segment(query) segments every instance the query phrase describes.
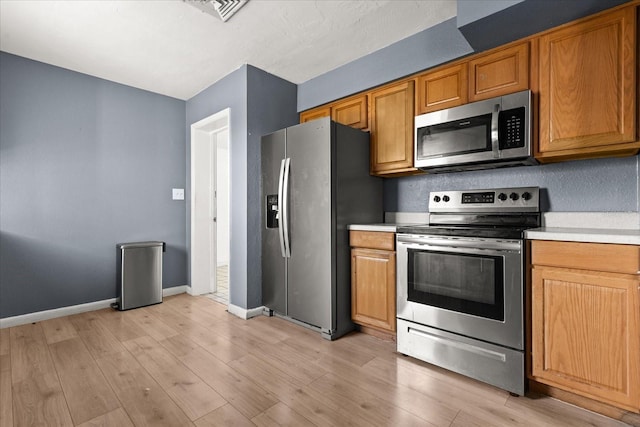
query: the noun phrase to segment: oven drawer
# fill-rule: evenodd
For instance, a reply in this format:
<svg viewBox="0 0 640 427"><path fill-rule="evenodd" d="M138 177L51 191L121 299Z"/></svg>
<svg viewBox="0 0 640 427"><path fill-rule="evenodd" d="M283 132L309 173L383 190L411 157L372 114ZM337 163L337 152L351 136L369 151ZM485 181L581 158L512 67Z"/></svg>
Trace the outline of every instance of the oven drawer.
<svg viewBox="0 0 640 427"><path fill-rule="evenodd" d="M524 352L503 347L472 339L401 319L397 319L397 348L398 352L476 379L520 395L524 395L525 380L524 363Z"/></svg>

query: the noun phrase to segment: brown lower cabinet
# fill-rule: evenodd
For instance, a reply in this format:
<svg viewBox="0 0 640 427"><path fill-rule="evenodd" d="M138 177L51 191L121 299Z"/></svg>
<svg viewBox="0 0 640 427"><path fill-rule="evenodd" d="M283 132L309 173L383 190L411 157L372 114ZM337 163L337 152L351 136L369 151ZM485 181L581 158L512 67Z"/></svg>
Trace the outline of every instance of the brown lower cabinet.
<svg viewBox="0 0 640 427"><path fill-rule="evenodd" d="M396 280L395 233L360 231L350 231L351 251L351 268L352 320L359 325L385 332L396 332L396 294L395 290Z"/></svg>
<svg viewBox="0 0 640 427"><path fill-rule="evenodd" d="M631 245L600 244L544 241L532 241L532 291L531 354L532 358L531 379L564 390L637 413L640 412L640 274L640 247Z"/></svg>

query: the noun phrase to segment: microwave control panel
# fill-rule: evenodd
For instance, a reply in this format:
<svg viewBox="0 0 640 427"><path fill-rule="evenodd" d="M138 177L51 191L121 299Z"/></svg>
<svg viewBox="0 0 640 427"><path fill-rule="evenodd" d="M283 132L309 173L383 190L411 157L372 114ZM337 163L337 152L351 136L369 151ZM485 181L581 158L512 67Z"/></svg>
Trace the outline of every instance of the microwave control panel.
<svg viewBox="0 0 640 427"><path fill-rule="evenodd" d="M520 107L499 112L499 123L498 134L499 146L500 150L507 149L525 147L525 107Z"/></svg>

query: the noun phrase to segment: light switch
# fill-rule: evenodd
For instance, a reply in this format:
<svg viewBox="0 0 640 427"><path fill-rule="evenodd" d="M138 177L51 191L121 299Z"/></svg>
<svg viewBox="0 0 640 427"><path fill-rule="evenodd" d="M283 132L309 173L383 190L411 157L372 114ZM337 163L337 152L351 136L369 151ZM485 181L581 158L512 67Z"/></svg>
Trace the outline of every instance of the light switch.
<svg viewBox="0 0 640 427"><path fill-rule="evenodd" d="M184 189L178 188L173 188L172 191L172 199L175 200L184 200Z"/></svg>

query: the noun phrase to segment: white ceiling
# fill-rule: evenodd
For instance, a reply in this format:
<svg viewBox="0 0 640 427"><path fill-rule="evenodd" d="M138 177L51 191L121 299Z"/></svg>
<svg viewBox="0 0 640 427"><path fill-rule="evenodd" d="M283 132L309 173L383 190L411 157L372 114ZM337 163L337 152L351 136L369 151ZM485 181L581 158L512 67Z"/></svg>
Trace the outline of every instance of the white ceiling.
<svg viewBox="0 0 640 427"><path fill-rule="evenodd" d="M456 0L388 1L358 0L335 1L331 0L251 0L226 23L179 0L131 0L127 1L83 0L68 1L46 0L34 1L0 0L0 50L135 87L186 100L246 63L250 64L297 84L301 83L455 16Z"/></svg>

